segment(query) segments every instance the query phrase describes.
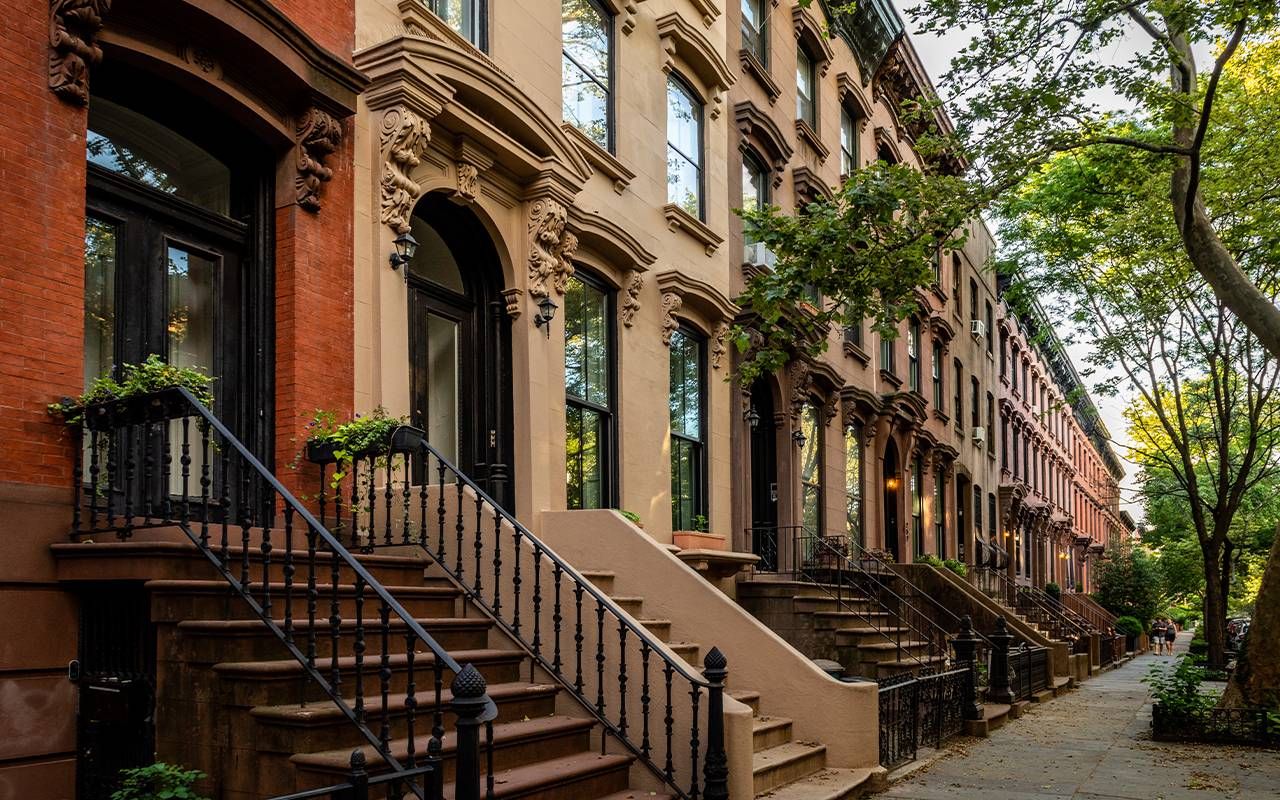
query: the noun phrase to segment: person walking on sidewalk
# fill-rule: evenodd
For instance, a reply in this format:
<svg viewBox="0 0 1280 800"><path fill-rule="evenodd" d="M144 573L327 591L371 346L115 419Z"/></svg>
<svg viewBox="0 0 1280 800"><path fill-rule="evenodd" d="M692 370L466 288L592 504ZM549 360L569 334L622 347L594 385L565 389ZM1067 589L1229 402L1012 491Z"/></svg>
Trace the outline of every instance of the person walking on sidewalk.
<svg viewBox="0 0 1280 800"><path fill-rule="evenodd" d="M1172 656L1177 634L1177 625L1171 619L1165 618L1165 640L1167 648L1167 654Z"/></svg>
<svg viewBox="0 0 1280 800"><path fill-rule="evenodd" d="M1166 643L1165 628L1165 624L1162 618L1156 618L1152 623L1150 630L1150 636L1152 643L1156 650L1156 654L1164 656Z"/></svg>

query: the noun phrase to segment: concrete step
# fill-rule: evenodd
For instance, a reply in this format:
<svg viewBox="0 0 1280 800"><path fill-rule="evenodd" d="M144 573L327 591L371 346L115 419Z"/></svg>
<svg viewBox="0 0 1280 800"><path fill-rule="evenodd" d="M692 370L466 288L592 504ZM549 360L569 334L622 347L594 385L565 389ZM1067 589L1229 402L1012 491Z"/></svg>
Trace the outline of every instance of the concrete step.
<svg viewBox="0 0 1280 800"><path fill-rule="evenodd" d="M758 752L790 742L792 738L792 719L780 717L757 716L753 722L753 752Z"/></svg>
<svg viewBox="0 0 1280 800"><path fill-rule="evenodd" d="M616 573L608 570L580 570L580 574L607 595L611 595L614 590L614 584L616 577Z"/></svg>
<svg viewBox="0 0 1280 800"><path fill-rule="evenodd" d="M670 800L670 796L626 789L632 757L618 754L601 755L597 752L588 751L559 758L555 758L516 768L495 770L495 798L502 800L517 798L524 800L543 800L547 798L641 798L648 800ZM449 800L455 797L454 787L450 784L445 786L444 797ZM481 780L482 791L487 777L482 771Z"/></svg>
<svg viewBox="0 0 1280 800"><path fill-rule="evenodd" d="M872 627L865 625L857 625L849 627L842 627L835 630L835 639L837 646L848 647L857 647L864 644L883 643L887 641L897 641L900 635L905 639L910 637L907 629L891 626Z"/></svg>
<svg viewBox="0 0 1280 800"><path fill-rule="evenodd" d="M877 611L869 609L843 609L836 611L830 611L814 612L812 616L815 630L833 630L846 627L857 627L864 626L876 620L888 620L889 613Z"/></svg>
<svg viewBox="0 0 1280 800"><path fill-rule="evenodd" d="M253 608L222 579L214 580L152 580L145 584L152 596L152 621L159 622L204 619L249 619L255 616ZM387 590L414 617L452 617L456 615L461 591L452 586L413 585L387 586ZM273 615L283 616L287 605L295 620L308 619L308 583L296 577L289 588L281 581L268 586ZM356 591L354 585L339 583L336 593L340 616L354 618L356 611ZM317 584L316 617L328 618L335 591L326 574L326 580ZM379 608L378 597L366 588L362 593L365 620L375 619ZM262 603L267 595L262 585L255 583L250 588L256 601Z"/></svg>
<svg viewBox="0 0 1280 800"><path fill-rule="evenodd" d="M636 620L657 638L664 643L669 641L670 637L672 622L668 619L641 619Z"/></svg>
<svg viewBox="0 0 1280 800"><path fill-rule="evenodd" d="M758 752L753 755L753 786L756 796L818 772L826 766L826 749L824 745L805 742L791 742Z"/></svg>
<svg viewBox="0 0 1280 800"><path fill-rule="evenodd" d="M702 667L700 647L699 643L683 642L671 642L667 645L688 664L696 669L700 670Z"/></svg>
<svg viewBox="0 0 1280 800"><path fill-rule="evenodd" d="M826 768L760 796L772 800L854 800L869 792L874 770L870 769L856 769Z"/></svg>
<svg viewBox="0 0 1280 800"><path fill-rule="evenodd" d="M727 689L725 693L730 697L748 706L752 709L753 714L758 716L759 712L760 692L747 689Z"/></svg>
<svg viewBox="0 0 1280 800"><path fill-rule="evenodd" d="M180 658L193 663L213 664L228 661L277 660L289 654L272 631L259 620L188 620L175 624L178 637L162 637L161 647L168 658ZM446 650L486 648L492 623L488 619L470 618L419 618L417 623ZM326 658L335 650L328 620L317 619L314 626L304 619L294 622L295 643L306 653L310 644L310 635L314 632L317 658ZM339 624L338 655L353 655L355 646L355 620L344 620ZM389 628L398 650L402 648L407 627L402 620L392 619ZM365 622L366 658L378 651L371 639L381 629L370 622ZM275 624L283 627L283 620L275 620Z"/></svg>
<svg viewBox="0 0 1280 800"><path fill-rule="evenodd" d="M611 599L627 613L633 617L638 618L641 614L644 598L640 596L612 596Z"/></svg>

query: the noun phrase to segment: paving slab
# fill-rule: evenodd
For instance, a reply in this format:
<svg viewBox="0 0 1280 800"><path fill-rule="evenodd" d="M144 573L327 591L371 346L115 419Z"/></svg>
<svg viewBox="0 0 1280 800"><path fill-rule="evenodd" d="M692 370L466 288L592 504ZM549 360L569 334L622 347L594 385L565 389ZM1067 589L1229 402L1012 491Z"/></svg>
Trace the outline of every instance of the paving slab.
<svg viewBox="0 0 1280 800"><path fill-rule="evenodd" d="M1173 658L1147 654L1090 678L1074 690L1048 702L1029 707L1021 718L1009 721L985 739L956 739L949 753L891 786L882 796L899 800L956 800L964 797L985 800L1060 800L1280 800L1280 752L1248 748L1151 741L1150 734L1151 700L1143 679L1154 664L1170 664ZM1185 653L1191 634L1180 634L1175 653Z"/></svg>

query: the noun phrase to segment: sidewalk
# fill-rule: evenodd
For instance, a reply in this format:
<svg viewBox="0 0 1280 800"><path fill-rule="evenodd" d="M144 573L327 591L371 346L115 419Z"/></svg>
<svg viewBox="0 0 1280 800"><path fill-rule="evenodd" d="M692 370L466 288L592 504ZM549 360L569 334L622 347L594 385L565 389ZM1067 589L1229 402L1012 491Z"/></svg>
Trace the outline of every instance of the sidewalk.
<svg viewBox="0 0 1280 800"><path fill-rule="evenodd" d="M1150 704L1146 686L1140 682L1154 663L1170 663L1173 658L1145 655L1084 682L1079 689L1051 701L1010 722L984 740L960 740L953 754L888 790L882 797L915 800L970 798L978 800L1030 800L1034 798L1072 798L1080 800L1212 800L1216 798L1240 798L1244 800L1280 800L1280 752L1191 744L1153 742L1150 738ZM1191 634L1180 634L1175 652L1185 652Z"/></svg>

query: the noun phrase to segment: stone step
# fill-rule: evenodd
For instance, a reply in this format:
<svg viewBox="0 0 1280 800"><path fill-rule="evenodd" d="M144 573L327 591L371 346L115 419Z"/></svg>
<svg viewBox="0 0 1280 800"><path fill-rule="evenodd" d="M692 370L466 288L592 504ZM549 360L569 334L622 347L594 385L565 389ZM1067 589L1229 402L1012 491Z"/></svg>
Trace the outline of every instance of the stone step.
<svg viewBox="0 0 1280 800"><path fill-rule="evenodd" d="M611 595L614 590L614 584L616 577L616 573L608 570L580 570L580 574L607 595Z"/></svg>
<svg viewBox="0 0 1280 800"><path fill-rule="evenodd" d="M796 597L816 598L820 599L831 597L842 591L847 592L848 588L830 584L813 583L803 581L779 580L757 577L752 580L739 582L736 588L740 599L748 599L758 597L772 597L790 600Z"/></svg>
<svg viewBox="0 0 1280 800"><path fill-rule="evenodd" d="M760 692L747 689L727 689L725 693L730 697L750 707L754 715L758 716L759 712Z"/></svg>
<svg viewBox="0 0 1280 800"><path fill-rule="evenodd" d="M854 627L843 627L835 630L837 646L848 647L857 647L865 644L882 643L889 641L897 641L899 634L905 639L910 637L907 629L896 627L884 627L856 626Z"/></svg>
<svg viewBox="0 0 1280 800"><path fill-rule="evenodd" d="M253 707L248 714L233 715L230 727L232 741L253 741L257 751L290 754L356 747L366 742L336 703L328 702ZM557 685L514 682L488 686L488 694L498 707L497 723L552 716L555 712L555 699L559 689ZM430 730L437 706L431 681L422 681L415 694L414 733ZM407 703L403 694L389 695L385 714L393 738L408 737ZM364 707L367 718L383 725L384 711L379 694L364 697ZM449 710L452 694L446 687L441 694L445 730L453 730L456 719ZM355 697L345 699L348 708L356 709Z"/></svg>
<svg viewBox="0 0 1280 800"><path fill-rule="evenodd" d="M846 596L840 599L828 596L810 596L798 595L791 598L793 606L798 613L814 613L826 611L841 611L842 607L860 609L870 607L871 599L860 596Z"/></svg>
<svg viewBox="0 0 1280 800"><path fill-rule="evenodd" d="M873 773L872 769L859 769L825 768L813 774L771 791L763 796L773 800L855 800L868 792Z"/></svg>
<svg viewBox="0 0 1280 800"><path fill-rule="evenodd" d="M152 621L159 622L205 619L247 619L256 617L252 607L223 580L153 580L144 584L152 594ZM391 596L415 617L452 617L458 612L458 602L461 592L453 586L408 585L386 587ZM288 592L283 582L272 583L268 586L273 615L284 616L287 601L295 621L308 618L308 586L305 580L295 580ZM339 583L337 590L339 613L345 618L354 618L356 603L355 585ZM318 582L315 615L320 618L327 618L331 612L331 605L335 592L326 575L326 582ZM378 597L366 588L363 593L363 613L366 619L374 619L379 611ZM261 604L266 596L263 585L255 583L249 586L255 600Z"/></svg>
<svg viewBox="0 0 1280 800"><path fill-rule="evenodd" d="M914 659L907 658L900 660L893 660L874 662L870 662L864 665L863 674L879 679L891 678L906 673L917 673L926 668L937 670L945 666L945 658L941 656L930 657L918 656Z"/></svg>
<svg viewBox="0 0 1280 800"><path fill-rule="evenodd" d="M857 646L858 654L863 662L896 661L905 656L921 658L927 654L929 646L928 642L918 641L904 641L899 643L889 642L869 643Z"/></svg>
<svg viewBox="0 0 1280 800"><path fill-rule="evenodd" d="M163 657L207 664L229 661L276 660L288 654L274 632L259 620L190 620L176 623L177 637L165 637L161 644ZM416 622L446 650L486 648L492 623L488 619L470 618L419 618ZM310 634L314 630L317 658L327 658L334 650L328 620L317 619L314 626L304 619L294 621L294 637L299 649L306 653L310 645ZM355 620L344 620L340 622L337 655L353 655L355 646ZM380 655L374 641L381 628L370 621L365 624L366 658ZM406 623L394 617L388 626L397 651L403 648ZM273 621L283 628L283 619Z"/></svg>
<svg viewBox="0 0 1280 800"><path fill-rule="evenodd" d="M700 646L698 643L683 642L669 642L668 647L684 660L688 664L692 667L698 670L702 669Z"/></svg>
<svg viewBox="0 0 1280 800"><path fill-rule="evenodd" d="M591 749L591 731L595 724L593 720L563 716L547 716L534 719L519 719L506 722L495 721L493 731L495 772L581 754ZM383 771L384 761L372 746L348 747L294 755L289 759L299 774L300 784L317 787L342 782L342 776L348 772L352 750L359 749L364 753L371 775ZM444 781L454 780L454 758L456 754L456 733L449 729L442 739L442 749ZM409 739L401 738L390 741L391 756L404 763L408 756ZM417 754L425 754L429 745L430 729L428 724L425 732L414 736L414 749ZM626 788L626 781L613 789Z"/></svg>
<svg viewBox="0 0 1280 800"><path fill-rule="evenodd" d="M805 742L791 742L758 752L753 755L753 786L755 794L759 795L813 774L824 768L826 764L826 749L824 745Z"/></svg>
<svg viewBox="0 0 1280 800"><path fill-rule="evenodd" d="M846 610L817 612L812 614L815 630L832 630L847 627L861 627L878 620L887 621L890 616L887 612L869 610Z"/></svg>
<svg viewBox="0 0 1280 800"><path fill-rule="evenodd" d="M670 795L628 790L628 773L634 758L618 754L603 755L587 751L509 769L496 769L494 798L501 800L516 798L523 800L551 800L555 798L606 798L621 800L632 798L651 800L670 800ZM455 796L453 784L447 784L444 791L445 800L452 800ZM482 771L481 779L482 793L487 778Z"/></svg>
<svg viewBox="0 0 1280 800"><path fill-rule="evenodd" d="M671 632L672 621L668 619L639 619L638 622L643 626L659 640L665 643L669 641Z"/></svg>
<svg viewBox="0 0 1280 800"><path fill-rule="evenodd" d="M615 792L603 797L595 798L595 800L672 800L672 796L668 794L659 794L651 791L633 790L629 789L619 792Z"/></svg>
<svg viewBox="0 0 1280 800"><path fill-rule="evenodd" d="M633 617L637 618L641 615L644 599L642 596L611 596L611 599L624 611Z"/></svg>
<svg viewBox="0 0 1280 800"><path fill-rule="evenodd" d="M792 738L792 720L788 718L763 716L756 716L753 722L753 752L758 752L790 742Z"/></svg>
<svg viewBox="0 0 1280 800"><path fill-rule="evenodd" d="M305 669L295 658L268 661L247 661L218 663L213 666L226 701L234 706L245 707L293 702L329 702L329 697L319 685L305 678ZM461 665L472 663L489 684L507 683L528 678L527 657L520 650L480 649L451 651L450 655ZM434 686L434 654L419 652L414 656L414 679L419 692ZM389 691L394 693L406 691L409 673L407 654L395 653L389 659L390 678ZM354 656L339 657L340 685L344 692L354 694L356 668ZM381 684L377 669L368 669L369 659L366 653L362 690L368 698L380 693ZM442 681L447 687L454 676L451 670L442 670ZM327 679L330 674L331 660L325 660L320 666ZM194 696L195 686L189 691Z"/></svg>

